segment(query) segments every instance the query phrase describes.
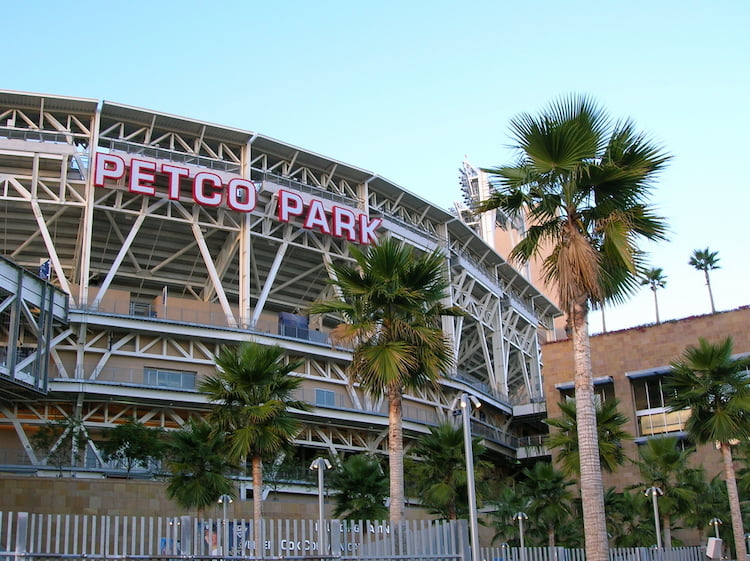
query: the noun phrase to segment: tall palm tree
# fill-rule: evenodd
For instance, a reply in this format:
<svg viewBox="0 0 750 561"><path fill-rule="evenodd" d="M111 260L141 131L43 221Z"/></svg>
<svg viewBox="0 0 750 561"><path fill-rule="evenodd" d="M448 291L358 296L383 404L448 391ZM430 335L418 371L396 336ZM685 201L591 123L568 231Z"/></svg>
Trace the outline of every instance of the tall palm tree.
<svg viewBox="0 0 750 561"><path fill-rule="evenodd" d="M699 444L712 443L722 452L725 481L727 487L737 559L745 559L747 555L739 498L731 449L731 445L750 439L750 377L748 373L749 359L736 359L732 357L733 342L730 336L714 344L700 337L698 346L689 346L678 361L673 362L664 384L665 390L672 394L669 404L670 411L689 410L690 414L684 428L694 441Z"/></svg>
<svg viewBox="0 0 750 561"><path fill-rule="evenodd" d="M645 445L638 447L639 459L637 463L644 485L639 487L641 490L653 486L660 488L665 493L659 500L659 512L665 548L672 547L671 530L675 518L680 517L682 513L688 512L696 500L697 492L689 483L690 479L689 473L693 470L689 466L688 462L693 450L681 450L677 437L648 438Z"/></svg>
<svg viewBox="0 0 750 561"><path fill-rule="evenodd" d="M411 453L416 456L415 460L407 462L407 477L414 485L417 494L421 499L424 506L442 519L453 520L460 518L467 518L469 514L466 462L463 429L446 422L434 427L430 427L430 433L419 438ZM480 437L472 437L472 449L475 472L483 472L488 465L480 459L485 450ZM478 503L482 500L481 485L476 492Z"/></svg>
<svg viewBox="0 0 750 561"><path fill-rule="evenodd" d="M304 379L290 375L303 364L302 360L284 361L285 351L277 346L266 346L253 342L246 342L239 346L225 346L215 358L217 374L206 377L199 385L198 390L208 395L208 401L219 406L213 408L208 417L218 433L225 434L228 442L230 456L234 461L243 462L250 458L252 467L253 497L253 512L255 527L256 544L260 544L259 536L262 517L262 461L276 456L282 449L290 445L300 429L300 424L293 416L290 409L306 411L312 409L306 402L294 399L293 395Z"/></svg>
<svg viewBox="0 0 750 561"><path fill-rule="evenodd" d="M628 460L622 446L623 441L632 439L632 435L623 428L630 420L618 410L619 401L615 399L610 399L596 404L597 441L599 450L599 462L603 470L611 473ZM568 400L558 404L563 415L559 418L547 419L545 423L559 430L552 433L546 441L548 447L555 450L562 472L567 476L580 475L580 463L576 401Z"/></svg>
<svg viewBox="0 0 750 561"><path fill-rule="evenodd" d="M567 316L572 335L575 369L575 391L577 404L582 496L587 560L607 561L608 553L601 472L599 465L588 321L590 304L621 301L637 287L637 274L642 256L637 247L638 240L660 240L665 238L665 224L646 203L655 174L663 168L670 157L628 121L613 122L601 108L586 96L571 96L555 101L537 117L522 113L511 121L511 130L520 159L513 165L486 170L496 181L495 192L478 206L479 212L499 208L513 218L528 219L530 225L524 238L511 250L510 259L523 264L549 250L543 262L544 279L558 288L558 303Z"/></svg>
<svg viewBox="0 0 750 561"><path fill-rule="evenodd" d="M167 489L167 496L183 508L189 509L196 508L199 516L207 508L216 504L217 500L224 494L235 496L233 485L227 474L233 466L227 457L226 442L223 435L215 433L210 425L204 421L192 420L181 429L170 433L165 443L166 463L170 474Z"/></svg>
<svg viewBox="0 0 750 561"><path fill-rule="evenodd" d="M711 252L708 247L703 250L699 249L694 250L692 255L689 260L689 265L693 266L696 270L703 271L705 278L709 294L711 309L712 313L715 313L715 307L710 280L709 271L720 268L719 263L718 252Z"/></svg>
<svg viewBox="0 0 750 561"><path fill-rule="evenodd" d="M363 454L357 454L349 457L339 466L329 478L329 487L335 491L333 498L335 504L333 512L334 517L343 517L348 520L384 520L388 514L388 509L385 504L389 489L388 479L385 475L377 458Z"/></svg>
<svg viewBox="0 0 750 561"><path fill-rule="evenodd" d="M653 293L656 316L656 323L660 325L659 305L658 307L657 289L666 287L666 275L663 274L662 268L651 268L646 270L642 273L641 282L641 286L649 286Z"/></svg>
<svg viewBox="0 0 750 561"><path fill-rule="evenodd" d="M374 397L387 396L389 412L388 446L389 450L390 499L390 517L393 522L402 521L404 513L403 437L402 430L402 397L405 390L415 391L436 385L440 375L452 365L451 347L441 328L441 317L462 315L460 310L444 306L442 302L447 296L448 282L445 275L446 259L440 251L417 255L407 246L394 239L388 238L375 245L368 246L366 252L355 246L349 248L355 264L335 264L331 266L332 282L341 298L314 304L310 309L311 313L335 313L345 321L333 331L334 338L355 343L352 359L348 369L350 378Z"/></svg>
<svg viewBox="0 0 750 561"><path fill-rule="evenodd" d="M552 464L544 462L536 462L532 468L525 468L521 471L525 477L524 484L530 497L533 497L526 508L526 513L536 526L545 532L548 547L555 547L558 533L572 516L574 495L569 488L574 482L566 479L563 473L555 469Z"/></svg>

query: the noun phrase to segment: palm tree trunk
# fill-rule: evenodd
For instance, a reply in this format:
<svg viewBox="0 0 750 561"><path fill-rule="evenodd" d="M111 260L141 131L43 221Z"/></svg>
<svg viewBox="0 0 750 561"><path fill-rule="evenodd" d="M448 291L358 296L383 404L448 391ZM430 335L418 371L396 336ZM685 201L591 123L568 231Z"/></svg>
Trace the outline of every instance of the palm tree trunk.
<svg viewBox="0 0 750 561"><path fill-rule="evenodd" d="M707 286L709 294L711 309L712 314L715 313L715 308L709 274L707 268L704 272Z"/></svg>
<svg viewBox="0 0 750 561"><path fill-rule="evenodd" d="M658 302L657 294L656 289L653 289L654 301L655 305L656 319L656 323L660 325L660 318Z"/></svg>
<svg viewBox="0 0 750 561"><path fill-rule="evenodd" d="M260 557L263 553L262 518L262 462L260 456L253 456L252 461L253 503L254 532L255 552L255 557Z"/></svg>
<svg viewBox="0 0 750 561"><path fill-rule="evenodd" d="M403 458L402 411L402 395L400 386L396 384L391 384L388 389L389 411L389 423L388 438L390 481L390 505L389 509L391 522L396 523L402 521L404 516L404 491Z"/></svg>
<svg viewBox="0 0 750 561"><path fill-rule="evenodd" d="M588 327L588 305L585 297L579 297L571 306L570 315L572 319L574 361L575 365L575 393L579 448L581 493L583 513L586 557L587 561L608 561L608 547L601 471L599 455L591 359L591 352Z"/></svg>
<svg viewBox="0 0 750 561"><path fill-rule="evenodd" d="M662 532L664 540L663 541L665 548L672 548L671 537L671 519L669 515L662 516L663 528Z"/></svg>
<svg viewBox="0 0 750 561"><path fill-rule="evenodd" d="M736 556L736 560L743 560L747 559L747 552L744 535L743 524L738 493L731 449L729 443L720 443L724 466L725 478L729 501Z"/></svg>
<svg viewBox="0 0 750 561"><path fill-rule="evenodd" d="M548 527L548 547L550 548L554 548L555 546L555 530L554 526L550 526L552 527Z"/></svg>

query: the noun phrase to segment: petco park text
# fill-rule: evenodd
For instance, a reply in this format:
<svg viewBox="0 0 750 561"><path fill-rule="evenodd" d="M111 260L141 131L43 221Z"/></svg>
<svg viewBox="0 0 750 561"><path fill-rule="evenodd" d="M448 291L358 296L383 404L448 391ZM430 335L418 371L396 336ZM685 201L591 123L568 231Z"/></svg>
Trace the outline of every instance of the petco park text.
<svg viewBox="0 0 750 561"><path fill-rule="evenodd" d="M94 186L105 187L108 181L118 181L125 178L130 192L150 196L157 196L157 175L166 178L166 190L169 200L180 200L182 181L190 181L192 198L197 203L204 206L217 207L223 204L238 212L252 212L257 206L257 190L255 184L250 180L235 176L226 180L216 173L175 165L171 163L145 158L125 158L115 154L97 153L94 173ZM302 220L301 227L366 245L377 242L376 231L383 221L341 206L334 206L328 211L323 200L312 198L303 199L301 195L293 191L279 190L277 200L277 218L284 223L296 219Z"/></svg>

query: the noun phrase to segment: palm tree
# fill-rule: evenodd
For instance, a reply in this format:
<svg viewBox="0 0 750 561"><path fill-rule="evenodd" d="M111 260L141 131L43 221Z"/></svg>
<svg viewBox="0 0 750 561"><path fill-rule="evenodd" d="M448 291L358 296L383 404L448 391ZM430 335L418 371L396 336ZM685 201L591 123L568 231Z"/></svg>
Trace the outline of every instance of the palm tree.
<svg viewBox="0 0 750 561"><path fill-rule="evenodd" d="M514 514L520 511L525 511L532 498L527 493L526 488L521 484L510 481L505 485L501 486L496 499L492 502L493 508L490 512L490 523L495 532L492 539L493 544L506 542L508 543L518 535L518 529L516 524L513 520Z"/></svg>
<svg viewBox="0 0 750 561"><path fill-rule="evenodd" d="M718 264L718 252L711 252L708 247L704 250L696 249L690 258L689 265L693 266L696 270L703 271L705 278L709 294L711 309L712 313L715 313L715 306L710 281L709 271L720 268Z"/></svg>
<svg viewBox="0 0 750 561"><path fill-rule="evenodd" d="M721 480L720 475L715 476L708 482L705 478L705 469L696 469L688 472L686 481L689 487L696 491L696 499L683 515L683 520L688 527L695 528L700 534L702 541L710 529L709 522L719 514L726 512L729 508L726 486Z"/></svg>
<svg viewBox="0 0 750 561"><path fill-rule="evenodd" d="M577 404L582 500L588 561L607 561L608 554L601 471L599 465L588 321L590 305L622 301L637 287L637 274L642 256L637 247L638 240L660 240L665 238L665 223L646 203L654 176L669 161L669 156L627 121L613 123L602 109L586 96L569 96L554 102L538 118L524 113L510 122L519 158L516 164L487 170L496 179L496 191L478 206L479 212L499 208L512 218L528 218L530 225L524 238L510 251L510 260L524 264L550 249L543 263L544 280L558 288L558 303L567 316L572 335L575 369L575 392Z"/></svg>
<svg viewBox="0 0 750 561"><path fill-rule="evenodd" d="M666 275L663 274L662 268L653 268L645 270L642 274L641 283L642 286L648 286L653 292L656 316L656 323L660 325L660 319L657 295L657 289L666 287Z"/></svg>
<svg viewBox="0 0 750 561"><path fill-rule="evenodd" d="M639 447L638 451L640 459L637 463L645 487L639 486L641 490L647 487L655 486L663 490L664 494L659 500L659 512L661 525L663 529L664 543L666 548L672 547L671 529L675 517L680 517L682 513L688 512L695 502L698 493L688 482L692 480L689 474L693 469L689 467L688 462L693 450L681 450L677 437L659 437L648 439L645 444Z"/></svg>
<svg viewBox="0 0 750 561"><path fill-rule="evenodd" d="M611 536L612 544L616 547L630 548L642 546L647 543L654 543L656 540L652 509L648 508L642 492L638 491L626 490L619 492L610 487L605 494L605 503L607 511L608 529Z"/></svg>
<svg viewBox="0 0 750 561"><path fill-rule="evenodd" d="M224 436L215 432L209 424L204 421L192 420L181 429L170 433L165 443L167 467L170 473L167 494L170 499L174 500L182 507L187 509L196 508L199 516L204 509L216 504L217 500L224 494L235 496L232 482L226 474L233 467L227 456Z"/></svg>
<svg viewBox="0 0 750 561"><path fill-rule="evenodd" d="M441 519L454 520L468 517L467 473L463 431L461 427L452 426L448 421L436 427L430 427L430 434L420 437L411 452L416 458L406 464L408 479L413 482L417 495L431 514L438 515ZM485 450L480 437L472 437L472 448L475 471L484 471L488 466L480 459ZM481 501L481 489L476 500Z"/></svg>
<svg viewBox="0 0 750 561"><path fill-rule="evenodd" d="M730 336L717 343L712 343L700 337L698 346L689 346L680 359L672 363L670 372L666 377L664 389L672 394L669 404L670 411L689 410L690 412L685 428L693 441L699 444L713 443L722 453L725 479L729 501L737 560L746 558L746 550L740 504L731 449L731 445L750 439L750 377L748 373L749 359L736 359L732 357L733 342Z"/></svg>
<svg viewBox="0 0 750 561"><path fill-rule="evenodd" d="M208 417L218 433L225 434L228 442L230 457L235 461L245 461L251 458L253 490L253 513L255 525L255 537L260 535L262 515L262 460L274 457L291 443L300 430L300 424L292 415L290 408L305 411L312 409L307 403L293 398L293 394L302 384L303 379L290 374L303 364L302 360L284 361L284 350L277 346L266 346L253 342L247 342L237 347L224 347L215 358L218 373L205 378L199 385L198 390L208 395L209 402L216 404Z"/></svg>
<svg viewBox="0 0 750 561"><path fill-rule="evenodd" d="M533 497L526 508L526 512L531 520L546 533L548 547L556 547L556 536L573 514L573 504L574 494L567 488L575 483L566 479L562 472L555 469L551 463L537 462L531 469L525 467L522 472L525 477L524 484L529 496Z"/></svg>
<svg viewBox="0 0 750 561"><path fill-rule="evenodd" d="M633 439L631 435L622 427L629 422L628 418L618 410L619 401L615 399L610 399L596 404L597 441L599 450L599 463L604 470L611 473L628 460L622 446L623 441ZM559 418L545 420L546 424L559 430L551 433L546 442L548 447L555 450L563 473L567 476L580 475L580 463L576 400L566 400L558 404L563 416Z"/></svg>
<svg viewBox="0 0 750 561"><path fill-rule="evenodd" d="M388 514L388 509L385 505L385 501L388 495L389 485L388 479L384 474L380 464L376 458L363 454L357 454L349 457L337 468L329 479L329 487L335 491L333 498L335 505L333 512L334 517L343 517L348 520L384 520Z"/></svg>
<svg viewBox="0 0 750 561"><path fill-rule="evenodd" d="M400 522L404 515L403 437L402 430L402 397L405 390L415 391L436 385L440 375L452 365L452 351L441 327L441 316L463 314L459 309L446 307L441 303L447 296L448 282L444 274L447 262L440 250L418 256L408 247L394 239L388 238L364 251L354 245L349 250L356 264L335 264L331 265L332 282L341 298L314 304L310 313L335 313L345 321L332 332L334 338L355 343L352 360L348 368L350 378L371 395L378 398L385 395L388 401L389 417L388 441L390 486L390 520Z"/></svg>

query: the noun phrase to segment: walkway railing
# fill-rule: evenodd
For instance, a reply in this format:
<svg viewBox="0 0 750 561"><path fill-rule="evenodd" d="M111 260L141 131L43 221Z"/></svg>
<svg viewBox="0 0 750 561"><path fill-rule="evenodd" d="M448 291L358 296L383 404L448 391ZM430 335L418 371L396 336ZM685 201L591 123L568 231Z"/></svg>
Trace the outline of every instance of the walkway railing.
<svg viewBox="0 0 750 561"><path fill-rule="evenodd" d="M0 535L5 553L0 553L0 560L7 561L42 558L52 560L114 559L121 560L152 559L176 561L180 559L323 559L468 561L468 530L466 521L406 521L396 524L385 522L327 520L321 533L318 520L262 520L261 533L256 541L253 520L180 517L153 517L74 515L52 515L0 512Z"/></svg>

